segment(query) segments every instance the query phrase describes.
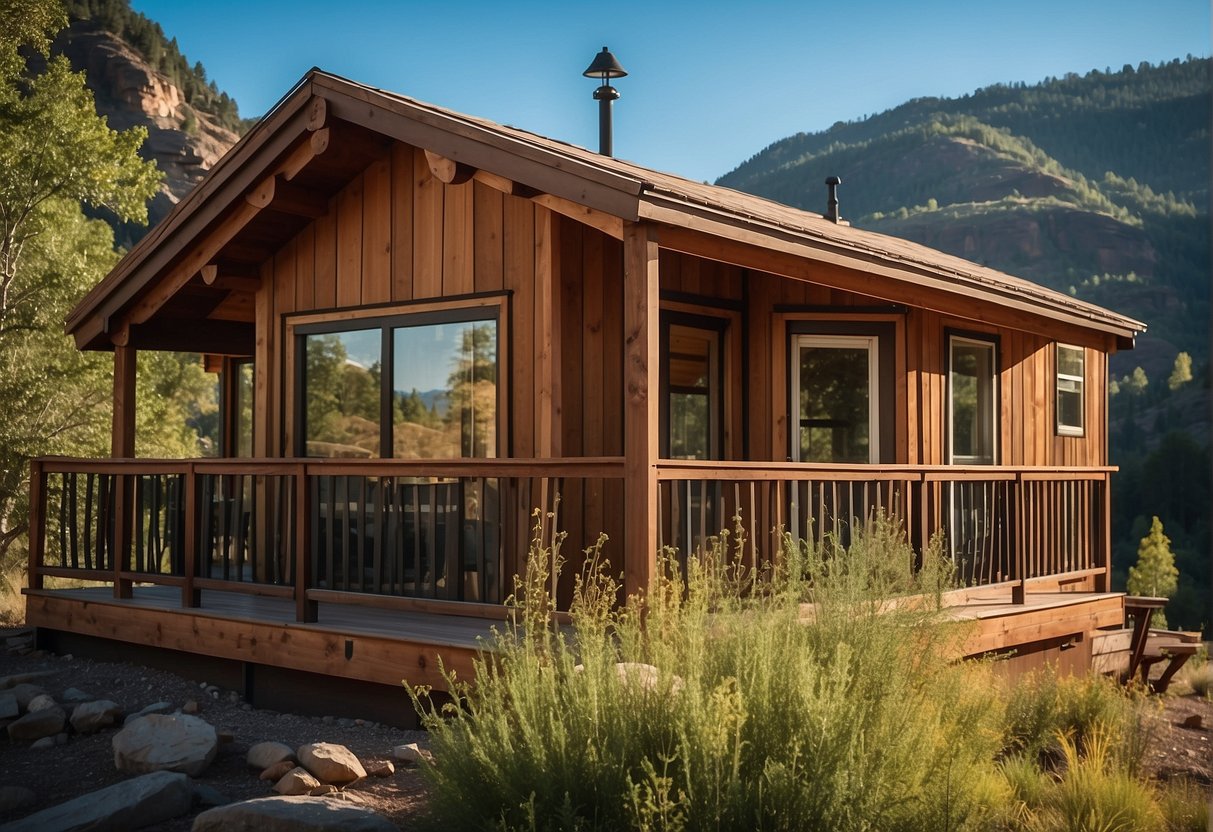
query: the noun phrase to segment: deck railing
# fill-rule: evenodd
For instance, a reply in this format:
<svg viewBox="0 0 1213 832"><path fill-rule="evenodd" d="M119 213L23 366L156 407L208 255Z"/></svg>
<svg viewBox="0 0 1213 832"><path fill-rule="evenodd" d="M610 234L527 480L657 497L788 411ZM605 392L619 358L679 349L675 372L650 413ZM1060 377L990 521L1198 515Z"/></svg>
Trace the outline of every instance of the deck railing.
<svg viewBox="0 0 1213 832"><path fill-rule="evenodd" d="M294 598L298 620L315 621L317 602L333 601L497 615L528 550L533 510L552 511L563 494L558 523L573 531L565 552L583 549L609 523L622 541L624 460L615 457L518 460L93 460L49 458L32 461L29 586L40 590L48 577L110 582L117 596L128 597L137 582L180 587L183 606L198 606L202 589L218 589ZM756 565L778 557L782 534L821 542L828 536L846 546L857 527L881 512L901 523L916 552L937 534L968 586L1009 585L1018 601L1032 583L1085 583L1106 590L1109 570L1109 468L1045 468L828 465L660 460L657 467L659 545L693 552L739 517L747 532L747 554ZM568 595L569 587L553 585L553 593Z"/></svg>
<svg viewBox="0 0 1213 832"><path fill-rule="evenodd" d="M903 526L909 543L917 553L937 534L965 586L1010 585L1018 601L1030 585L1089 581L1097 589L1107 589L1109 572L1109 468L1015 468L999 466L889 466L661 460L658 470L660 544L683 552L694 551L739 519L746 531L746 556L757 565L777 557L785 535L821 543L828 537L846 546L857 529L881 512Z"/></svg>
<svg viewBox="0 0 1213 832"><path fill-rule="evenodd" d="M392 606L424 605L469 614L497 614L527 553L534 510L556 511L557 496L566 490L580 494L622 493L623 461L619 458L418 461L410 460L99 460L44 458L31 463L30 587L40 590L48 577L112 583L117 597L129 597L134 583L180 586L183 606L198 606L202 589L216 589L295 598L299 620L315 620L317 602L325 600ZM465 602L452 609L444 602Z"/></svg>

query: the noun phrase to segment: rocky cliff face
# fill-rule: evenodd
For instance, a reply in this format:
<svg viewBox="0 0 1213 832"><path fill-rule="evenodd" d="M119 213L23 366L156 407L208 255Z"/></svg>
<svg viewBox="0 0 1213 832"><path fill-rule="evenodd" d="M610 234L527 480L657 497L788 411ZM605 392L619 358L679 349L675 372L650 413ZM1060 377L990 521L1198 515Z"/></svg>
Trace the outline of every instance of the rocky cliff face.
<svg viewBox="0 0 1213 832"><path fill-rule="evenodd" d="M164 174L160 192L149 205L149 228L159 221L203 178L205 174L239 138L237 134L213 123L209 117L187 104L180 90L145 62L137 52L119 38L86 21L78 21L63 32L55 44L56 51L65 55L77 71L83 71L95 96L97 109L114 129L123 130L141 124L148 129L148 137L141 151L145 158L153 159ZM147 231L142 227L115 227L119 244L130 245Z"/></svg>

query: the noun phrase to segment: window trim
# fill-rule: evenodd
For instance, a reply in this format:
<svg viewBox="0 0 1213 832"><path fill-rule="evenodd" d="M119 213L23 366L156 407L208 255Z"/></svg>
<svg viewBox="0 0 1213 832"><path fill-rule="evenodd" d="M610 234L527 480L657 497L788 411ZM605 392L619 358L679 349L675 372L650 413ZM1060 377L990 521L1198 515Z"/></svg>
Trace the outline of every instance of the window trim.
<svg viewBox="0 0 1213 832"><path fill-rule="evenodd" d="M307 363L301 360L305 339L309 335L380 329L383 337L383 379L391 378L394 370L390 331L395 327L494 320L497 328L497 346L496 459L512 453L510 409L509 292L494 292L451 300L427 299L409 303L341 310L336 312L287 314L283 316L284 330L284 385L283 394L285 425L283 444L297 458L306 458L305 404L301 394L305 387L303 375ZM380 442L380 460L392 460L391 398L381 393Z"/></svg>
<svg viewBox="0 0 1213 832"><path fill-rule="evenodd" d="M1001 398L1000 376L1001 370L999 337L993 334L947 329L944 334L947 354L945 415L946 429L946 446L948 465L998 465L1000 460ZM992 375L991 380L992 399L990 403L991 417L991 459L987 461L971 456L956 456L954 448L954 421L952 377L953 363L953 346L958 343L991 348L992 353L991 364Z"/></svg>
<svg viewBox="0 0 1213 832"><path fill-rule="evenodd" d="M803 346L820 346L828 348L865 348L868 354L869 424L869 457L866 463L856 464L880 464L880 436L881 415L880 404L880 336L875 334L858 334L795 333L790 336L791 348L789 352L788 374L790 383L788 417L789 457L791 461L800 462L799 414L800 386L799 353Z"/></svg>
<svg viewBox="0 0 1213 832"><path fill-rule="evenodd" d="M1086 409L1087 400L1086 391L1086 378L1087 372L1086 349L1076 345L1056 342L1054 351L1055 389L1054 401L1055 429L1056 435L1068 437L1084 437L1087 418ZM1080 425L1071 425L1062 423L1062 410L1060 406L1061 391L1061 380L1076 381L1079 386L1078 392L1080 406L1079 411ZM1063 348L1079 352L1082 364L1082 375L1065 374L1060 371L1060 352Z"/></svg>

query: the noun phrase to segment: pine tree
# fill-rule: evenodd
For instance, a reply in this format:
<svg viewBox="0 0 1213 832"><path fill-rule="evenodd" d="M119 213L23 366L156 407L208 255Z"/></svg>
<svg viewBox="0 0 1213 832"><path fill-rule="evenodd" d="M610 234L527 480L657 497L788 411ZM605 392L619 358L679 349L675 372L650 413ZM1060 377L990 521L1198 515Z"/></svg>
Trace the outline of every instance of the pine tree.
<svg viewBox="0 0 1213 832"><path fill-rule="evenodd" d="M1170 546L1171 540L1163 533L1163 525L1158 517L1154 515L1150 531L1139 543L1137 564L1129 569L1127 587L1129 594L1169 598L1176 592L1178 585L1178 572ZM1166 627L1165 613L1160 609L1153 614L1151 624L1156 627Z"/></svg>
<svg viewBox="0 0 1213 832"><path fill-rule="evenodd" d="M1177 356L1175 360L1172 372L1168 380L1168 387L1171 391L1175 391L1184 384L1192 380L1191 356L1186 352L1180 352Z"/></svg>

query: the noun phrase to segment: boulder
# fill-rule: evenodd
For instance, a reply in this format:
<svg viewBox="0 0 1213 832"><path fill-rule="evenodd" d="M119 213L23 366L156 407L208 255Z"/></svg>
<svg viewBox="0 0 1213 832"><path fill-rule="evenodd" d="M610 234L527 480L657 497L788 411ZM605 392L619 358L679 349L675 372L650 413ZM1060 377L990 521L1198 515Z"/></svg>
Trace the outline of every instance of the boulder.
<svg viewBox="0 0 1213 832"><path fill-rule="evenodd" d="M78 830L114 830L130 830L166 821L186 813L191 809L192 793L189 778L182 773L156 772L130 779L41 811L3 827L6 832L74 832Z"/></svg>
<svg viewBox="0 0 1213 832"><path fill-rule="evenodd" d="M196 782L192 783L193 799L194 806L209 807L226 805L232 802L231 799L214 788L208 785L201 783Z"/></svg>
<svg viewBox="0 0 1213 832"><path fill-rule="evenodd" d="M196 817L191 832L398 832L397 827L386 819L367 808L350 805L338 799L301 796L282 796L249 800L211 809Z"/></svg>
<svg viewBox="0 0 1213 832"><path fill-rule="evenodd" d="M39 686L27 683L19 683L12 687L10 691L16 698L20 709L23 711L27 711L32 700L39 696L43 695L47 692Z"/></svg>
<svg viewBox="0 0 1213 832"><path fill-rule="evenodd" d="M330 784L322 784L308 792L308 796L317 797L324 796L338 792L338 788Z"/></svg>
<svg viewBox="0 0 1213 832"><path fill-rule="evenodd" d="M63 692L61 698L64 703L79 703L93 701L94 697L74 687L70 687Z"/></svg>
<svg viewBox="0 0 1213 832"><path fill-rule="evenodd" d="M288 746L279 742L261 742L252 746L247 753L247 762L250 768L263 771L280 762L295 759L294 751Z"/></svg>
<svg viewBox="0 0 1213 832"><path fill-rule="evenodd" d="M327 743L313 743L299 747L297 754L299 763L322 782L338 785L347 784L366 777L366 771L355 755L342 745Z"/></svg>
<svg viewBox="0 0 1213 832"><path fill-rule="evenodd" d="M173 710L173 706L170 702L162 701L147 706L136 713L130 714L125 717L124 724L128 724L135 719L144 716L154 714L167 714Z"/></svg>
<svg viewBox="0 0 1213 832"><path fill-rule="evenodd" d="M0 719L13 719L19 716L20 710L16 696L10 693L4 693L0 695Z"/></svg>
<svg viewBox="0 0 1213 832"><path fill-rule="evenodd" d="M261 772L259 779L273 782L277 782L288 772L296 767L296 763L292 760L284 760L266 768Z"/></svg>
<svg viewBox="0 0 1213 832"><path fill-rule="evenodd" d="M155 771L173 771L197 776L209 766L218 752L218 739L214 728L202 719L184 715L158 715L152 714L133 721L113 736L112 743L115 765L121 772L140 773Z"/></svg>
<svg viewBox="0 0 1213 832"><path fill-rule="evenodd" d="M9 814L30 806L36 801L36 794L30 789L20 786L2 786L0 790L0 814Z"/></svg>
<svg viewBox="0 0 1213 832"><path fill-rule="evenodd" d="M71 714L70 721L74 730L81 734L91 733L114 725L121 714L121 709L115 702L108 700L98 700L77 705Z"/></svg>
<svg viewBox="0 0 1213 832"><path fill-rule="evenodd" d="M380 760L376 759L365 764L368 775L375 777L381 778L390 776L395 773L395 765L389 760Z"/></svg>
<svg viewBox="0 0 1213 832"><path fill-rule="evenodd" d="M55 707L32 712L9 724L7 728L10 739L14 741L32 741L48 737L52 737L62 731L66 722L66 716L62 709Z"/></svg>
<svg viewBox="0 0 1213 832"><path fill-rule="evenodd" d="M51 695L44 693L31 698L26 707L27 712L31 713L51 708L57 707L58 704Z"/></svg>
<svg viewBox="0 0 1213 832"><path fill-rule="evenodd" d="M432 762L432 754L427 750L422 748L416 743L410 743L395 747L393 751L393 756L396 761L409 765L420 765L423 761L428 762Z"/></svg>
<svg viewBox="0 0 1213 832"><path fill-rule="evenodd" d="M274 791L282 795L307 795L323 784L302 767L294 767L277 781L273 787Z"/></svg>
<svg viewBox="0 0 1213 832"><path fill-rule="evenodd" d="M58 671L33 671L24 673L12 674L0 677L0 690L9 690L21 684L25 684L37 679L53 676Z"/></svg>
<svg viewBox="0 0 1213 832"><path fill-rule="evenodd" d="M42 737L31 744L30 748L31 750L40 751L52 748L57 746L56 737Z"/></svg>

